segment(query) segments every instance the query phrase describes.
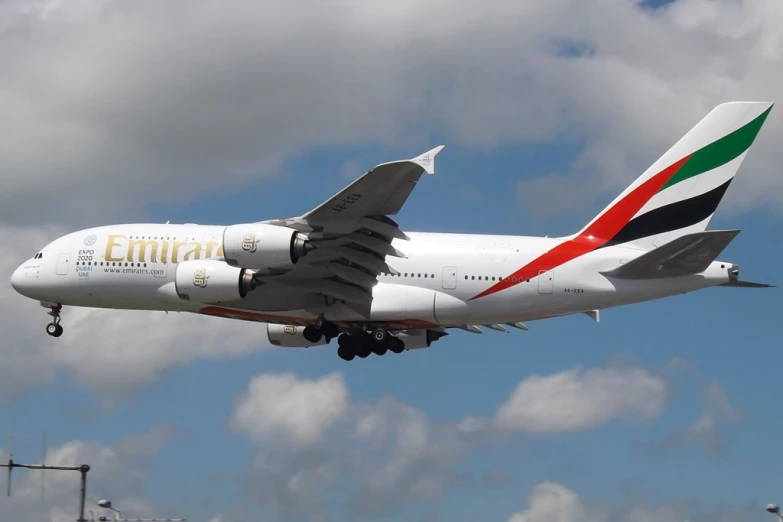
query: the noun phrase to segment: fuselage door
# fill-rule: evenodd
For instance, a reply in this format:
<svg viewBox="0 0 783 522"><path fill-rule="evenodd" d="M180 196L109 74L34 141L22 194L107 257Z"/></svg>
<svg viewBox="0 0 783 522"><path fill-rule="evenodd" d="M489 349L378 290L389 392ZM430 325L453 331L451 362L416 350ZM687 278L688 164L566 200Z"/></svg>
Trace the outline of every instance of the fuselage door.
<svg viewBox="0 0 783 522"><path fill-rule="evenodd" d="M56 275L67 275L69 267L69 254L59 254L56 266Z"/></svg>
<svg viewBox="0 0 783 522"><path fill-rule="evenodd" d="M442 276L442 289L456 289L457 279L457 267L452 266L443 267Z"/></svg>
<svg viewBox="0 0 783 522"><path fill-rule="evenodd" d="M541 294L553 294L553 272L551 269L550 271L540 270L538 277L538 292Z"/></svg>

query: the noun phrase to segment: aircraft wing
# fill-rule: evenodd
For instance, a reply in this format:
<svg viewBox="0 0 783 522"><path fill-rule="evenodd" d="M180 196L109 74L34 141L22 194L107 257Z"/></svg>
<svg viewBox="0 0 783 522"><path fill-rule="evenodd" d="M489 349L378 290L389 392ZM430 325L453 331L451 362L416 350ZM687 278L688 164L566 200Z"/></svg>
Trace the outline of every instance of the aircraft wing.
<svg viewBox="0 0 783 522"><path fill-rule="evenodd" d="M381 273L397 274L387 257L405 258L405 253L391 245L394 239L409 240L389 216L397 214L409 197L423 173L434 174L435 158L444 146L438 146L414 158L379 164L320 205L299 217L263 222L294 228L305 233L314 249L301 259L291 272L274 276L274 282L303 293L318 293L330 299L341 301L363 315L368 316L372 297L372 289Z"/></svg>

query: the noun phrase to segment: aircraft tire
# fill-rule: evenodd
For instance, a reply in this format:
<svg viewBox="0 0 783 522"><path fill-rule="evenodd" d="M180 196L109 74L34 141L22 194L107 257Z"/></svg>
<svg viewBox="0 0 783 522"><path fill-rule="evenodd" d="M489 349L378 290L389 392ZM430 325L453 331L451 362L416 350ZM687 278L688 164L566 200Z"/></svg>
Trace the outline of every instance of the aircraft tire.
<svg viewBox="0 0 783 522"><path fill-rule="evenodd" d="M54 323L49 323L46 327L46 333L53 337L57 337L61 336L63 332L63 328L61 325Z"/></svg>
<svg viewBox="0 0 783 522"><path fill-rule="evenodd" d="M372 352L378 356L382 356L386 354L389 348L389 344L386 342L381 343L375 342L370 347Z"/></svg>
<svg viewBox="0 0 783 522"><path fill-rule="evenodd" d="M329 322L325 322L321 327L321 332L328 338L337 338L340 334L339 328L333 323Z"/></svg>
<svg viewBox="0 0 783 522"><path fill-rule="evenodd" d="M383 344L388 340L389 336L388 332L384 329L379 328L374 330L372 334L372 338L376 343Z"/></svg>
<svg viewBox="0 0 783 522"><path fill-rule="evenodd" d="M346 346L340 346L337 351L338 356L345 361L349 361L353 360L355 356L355 352Z"/></svg>
<svg viewBox="0 0 783 522"><path fill-rule="evenodd" d="M388 342L389 346L389 350L396 354L402 353L405 349L403 341L396 337L391 337Z"/></svg>
<svg viewBox="0 0 783 522"><path fill-rule="evenodd" d="M356 355L361 358L365 358L369 356L372 352L369 343L363 342L358 345L356 349Z"/></svg>
<svg viewBox="0 0 783 522"><path fill-rule="evenodd" d="M320 342L322 334L318 329L312 326L307 326L304 330L302 336L308 341L312 343Z"/></svg>

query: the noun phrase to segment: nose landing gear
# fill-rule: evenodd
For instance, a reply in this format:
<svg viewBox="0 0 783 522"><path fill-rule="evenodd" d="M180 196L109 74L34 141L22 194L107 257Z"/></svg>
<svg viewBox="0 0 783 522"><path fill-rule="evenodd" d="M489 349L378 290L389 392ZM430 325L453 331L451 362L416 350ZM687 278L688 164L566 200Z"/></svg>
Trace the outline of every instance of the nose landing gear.
<svg viewBox="0 0 783 522"><path fill-rule="evenodd" d="M63 328L60 324L61 318L60 313L62 309L62 305L56 304L58 305L46 305L52 310L47 314L53 317L53 321L46 326L46 331L50 336L57 337L61 336L63 332Z"/></svg>

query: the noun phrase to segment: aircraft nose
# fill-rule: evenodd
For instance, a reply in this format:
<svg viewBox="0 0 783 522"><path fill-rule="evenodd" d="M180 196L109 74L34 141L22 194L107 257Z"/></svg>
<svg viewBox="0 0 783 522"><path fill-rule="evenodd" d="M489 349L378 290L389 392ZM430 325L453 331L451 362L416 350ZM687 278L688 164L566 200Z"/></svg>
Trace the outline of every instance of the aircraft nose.
<svg viewBox="0 0 783 522"><path fill-rule="evenodd" d="M13 288L20 294L25 295L29 291L32 282L32 278L28 276L24 263L16 269L12 275L10 281Z"/></svg>

